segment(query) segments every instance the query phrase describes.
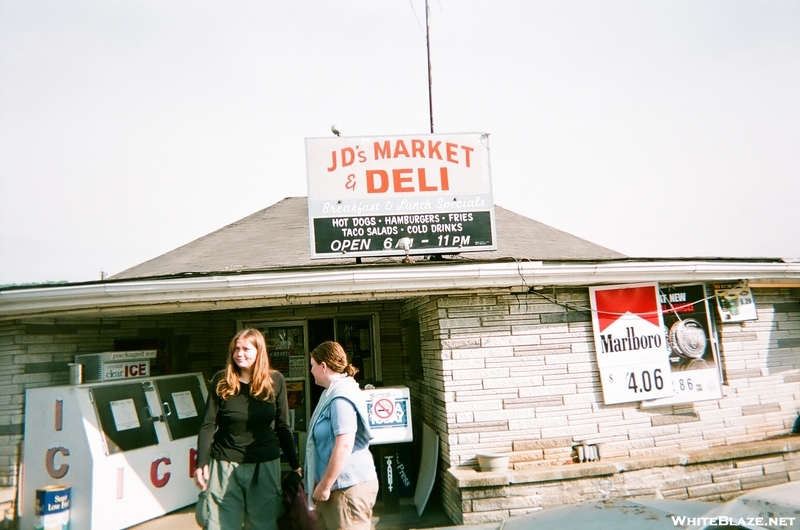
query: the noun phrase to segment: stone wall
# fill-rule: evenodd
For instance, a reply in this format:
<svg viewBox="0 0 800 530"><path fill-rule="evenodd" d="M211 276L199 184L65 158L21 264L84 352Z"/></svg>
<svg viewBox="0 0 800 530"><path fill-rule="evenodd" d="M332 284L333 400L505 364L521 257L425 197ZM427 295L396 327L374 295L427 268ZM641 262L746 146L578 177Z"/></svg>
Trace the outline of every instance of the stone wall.
<svg viewBox="0 0 800 530"><path fill-rule="evenodd" d="M513 471L533 470L566 465L572 461L572 447L577 441L600 445L603 460L642 459L764 440L790 431L800 409L800 306L796 291L785 289L754 289L759 320L718 326L724 387L722 399L644 409L637 403L604 406L595 356L587 289L554 289L539 294L462 296L450 296L433 299L439 320L438 329L447 423L442 458L451 468L477 468L476 454L510 452ZM446 507L451 518L459 520L462 509L469 511L454 481L444 476L442 482Z"/></svg>
<svg viewBox="0 0 800 530"><path fill-rule="evenodd" d="M446 478L453 490L460 492L457 508L463 512L462 521L468 524L501 521L508 517L587 500L649 497L654 498L723 501L736 497L749 490L792 481L800 481L800 435L789 438L717 447L692 453L605 462L587 463L525 471L497 472L477 472L471 468L452 468Z"/></svg>

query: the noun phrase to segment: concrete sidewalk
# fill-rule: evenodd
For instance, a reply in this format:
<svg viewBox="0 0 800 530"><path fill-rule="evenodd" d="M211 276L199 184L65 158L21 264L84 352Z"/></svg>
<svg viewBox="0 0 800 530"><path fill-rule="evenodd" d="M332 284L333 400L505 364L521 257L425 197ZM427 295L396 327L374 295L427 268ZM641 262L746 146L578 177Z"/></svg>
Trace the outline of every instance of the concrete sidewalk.
<svg viewBox="0 0 800 530"><path fill-rule="evenodd" d="M442 530L468 529L473 530L496 530L500 527L500 523L493 523L478 525L455 526L436 503L429 503L422 516L418 517L414 506L409 504L401 504L397 513L384 514L380 500L375 508L373 519L374 530L415 530L419 529ZM194 504L158 518L133 526L128 530L200 530L194 519Z"/></svg>

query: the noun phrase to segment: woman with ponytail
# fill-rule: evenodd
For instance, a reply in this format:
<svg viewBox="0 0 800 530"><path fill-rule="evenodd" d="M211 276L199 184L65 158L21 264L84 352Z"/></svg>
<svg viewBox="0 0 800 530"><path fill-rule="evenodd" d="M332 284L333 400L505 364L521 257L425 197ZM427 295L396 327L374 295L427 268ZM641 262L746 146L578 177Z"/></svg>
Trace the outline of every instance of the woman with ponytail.
<svg viewBox="0 0 800 530"><path fill-rule="evenodd" d="M317 384L325 388L313 413L309 425L306 454L307 463L306 490L310 494L309 505L316 506L318 530L370 530L372 513L378 491L378 478L369 444L372 437L367 416L366 403L353 376L359 371L348 362L346 353L339 343L328 341L321 344L311 352L311 372Z"/></svg>
<svg viewBox="0 0 800 530"><path fill-rule="evenodd" d="M198 437L196 470L194 476L197 486L204 492L198 505L198 522L206 530L277 530L277 521L283 511L280 470L280 457L282 451L293 471L301 472L289 424L289 413L285 381L282 373L270 369L265 340L261 332L255 329L244 329L235 335L230 343L226 367L213 377L203 420Z"/></svg>

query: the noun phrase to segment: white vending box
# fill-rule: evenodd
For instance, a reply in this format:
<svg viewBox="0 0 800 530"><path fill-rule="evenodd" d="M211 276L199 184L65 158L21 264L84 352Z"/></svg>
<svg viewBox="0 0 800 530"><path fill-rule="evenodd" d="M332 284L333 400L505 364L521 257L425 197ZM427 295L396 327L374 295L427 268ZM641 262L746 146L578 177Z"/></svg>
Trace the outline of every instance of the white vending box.
<svg viewBox="0 0 800 530"><path fill-rule="evenodd" d="M33 530L35 526L35 491L46 486L63 486L71 488L70 527L83 530L118 530L132 526L196 502L198 491L193 479L197 435L204 410L207 390L201 373L30 389L26 391L23 460L21 476L20 530Z"/></svg>

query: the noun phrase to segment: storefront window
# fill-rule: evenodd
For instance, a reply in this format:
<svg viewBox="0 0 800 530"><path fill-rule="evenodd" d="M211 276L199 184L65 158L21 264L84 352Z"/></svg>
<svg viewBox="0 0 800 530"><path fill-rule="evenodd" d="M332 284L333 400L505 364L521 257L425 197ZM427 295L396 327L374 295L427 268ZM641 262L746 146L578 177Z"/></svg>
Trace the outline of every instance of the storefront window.
<svg viewBox="0 0 800 530"><path fill-rule="evenodd" d="M287 378L306 378L306 354L304 325L300 325L276 326L271 325L260 328L266 339L271 368L279 371Z"/></svg>
<svg viewBox="0 0 800 530"><path fill-rule="evenodd" d="M344 348L348 356L348 361L360 371L355 377L357 381L374 380L375 375L371 319L369 316L349 319L336 319L336 339Z"/></svg>

